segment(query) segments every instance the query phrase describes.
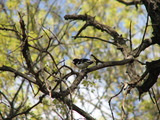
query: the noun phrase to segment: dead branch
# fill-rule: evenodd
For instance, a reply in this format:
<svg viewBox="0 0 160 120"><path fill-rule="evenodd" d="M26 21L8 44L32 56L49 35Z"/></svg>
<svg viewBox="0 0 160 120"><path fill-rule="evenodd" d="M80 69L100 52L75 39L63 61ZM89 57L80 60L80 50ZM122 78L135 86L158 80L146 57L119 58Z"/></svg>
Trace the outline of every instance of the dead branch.
<svg viewBox="0 0 160 120"><path fill-rule="evenodd" d="M90 26L92 26L102 31L104 31L109 34L114 38L118 38L119 34L112 28L109 26L102 24L95 20L95 17L93 17L89 15L85 14L87 15L66 15L64 16L65 20L79 20L86 21L86 25L85 23L84 27L81 28L77 34L76 37L87 27Z"/></svg>

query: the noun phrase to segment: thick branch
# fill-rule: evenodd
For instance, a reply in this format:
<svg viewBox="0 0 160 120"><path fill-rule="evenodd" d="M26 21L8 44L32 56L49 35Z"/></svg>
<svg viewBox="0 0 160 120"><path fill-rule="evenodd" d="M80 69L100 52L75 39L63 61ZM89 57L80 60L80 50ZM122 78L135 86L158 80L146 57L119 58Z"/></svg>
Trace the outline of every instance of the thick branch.
<svg viewBox="0 0 160 120"><path fill-rule="evenodd" d="M149 75L141 86L137 87L140 95L144 93L145 92L149 91L149 90L157 81L158 77L160 74L160 59L155 61L149 62L148 61L147 66L146 70L149 74Z"/></svg>
<svg viewBox="0 0 160 120"><path fill-rule="evenodd" d="M160 6L159 8L160 4L160 1L158 0L142 0L144 5L145 5L147 11L151 19L153 31L152 34L153 32L154 39L152 39L154 43L156 43L160 45L160 36L159 32L160 28Z"/></svg>
<svg viewBox="0 0 160 120"><path fill-rule="evenodd" d="M65 103L71 108L73 108L71 109L76 111L88 120L95 120L93 117L86 112L84 111L80 108L74 104L73 104L71 100L67 99L62 100L65 102L63 103Z"/></svg>
<svg viewBox="0 0 160 120"><path fill-rule="evenodd" d="M11 72L15 74L15 76L19 76L23 78L28 80L30 82L36 84L36 81L30 77L27 76L27 75L20 72L10 67L2 65L4 66L0 67L0 71L6 71Z"/></svg>
<svg viewBox="0 0 160 120"><path fill-rule="evenodd" d="M95 17L93 17L89 15L66 15L64 16L65 20L81 20L86 21L85 27L86 29L86 25L89 26L93 26L98 29L102 31L104 31L109 34L114 38L118 38L119 34L112 28L109 26L102 24L95 20Z"/></svg>
<svg viewBox="0 0 160 120"><path fill-rule="evenodd" d="M27 38L25 24L23 18L19 12L20 21L19 22L21 27L22 35L22 40L21 38L22 44L22 51L21 49L24 58L25 58L26 63L29 71L33 74L35 74L34 69L33 71L33 66L30 53L28 41L28 36Z"/></svg>
<svg viewBox="0 0 160 120"><path fill-rule="evenodd" d="M74 81L70 87L65 91L64 91L61 93L65 96L69 94L75 90L82 80L87 74L87 73L92 72L96 70L97 70L107 67L116 66L120 65L124 65L132 61L134 59L126 59L124 60L118 61L114 61L104 62L98 65L94 66L90 68L88 68L82 71Z"/></svg>
<svg viewBox="0 0 160 120"><path fill-rule="evenodd" d="M118 61L113 61L103 62L103 63L96 66L94 66L90 68L87 69L87 73L97 70L107 67L117 66L120 65L124 65L134 60L132 59L126 59Z"/></svg>
<svg viewBox="0 0 160 120"><path fill-rule="evenodd" d="M63 17L67 20L79 20L86 21L86 23L82 29L80 29L75 37L76 39L80 33L88 26L92 26L97 29L103 31L104 31L110 35L114 38L114 42L116 46L117 44L118 49L121 50L122 54L123 53L125 60L127 57L129 52L128 48L126 44L126 42L122 36L123 35L119 35L117 31L116 31L111 27L98 22L98 21L95 20L95 17L93 17L89 15L77 15L73 14L75 15L66 15Z"/></svg>

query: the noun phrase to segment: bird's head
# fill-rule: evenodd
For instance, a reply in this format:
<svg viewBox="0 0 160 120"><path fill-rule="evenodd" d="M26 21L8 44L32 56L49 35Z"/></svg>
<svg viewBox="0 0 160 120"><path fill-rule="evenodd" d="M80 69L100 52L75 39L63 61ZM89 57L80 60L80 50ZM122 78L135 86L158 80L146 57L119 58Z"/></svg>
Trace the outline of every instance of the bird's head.
<svg viewBox="0 0 160 120"><path fill-rule="evenodd" d="M78 63L79 59L78 58L74 58L76 59L73 59L72 63L73 61L73 65L74 64Z"/></svg>

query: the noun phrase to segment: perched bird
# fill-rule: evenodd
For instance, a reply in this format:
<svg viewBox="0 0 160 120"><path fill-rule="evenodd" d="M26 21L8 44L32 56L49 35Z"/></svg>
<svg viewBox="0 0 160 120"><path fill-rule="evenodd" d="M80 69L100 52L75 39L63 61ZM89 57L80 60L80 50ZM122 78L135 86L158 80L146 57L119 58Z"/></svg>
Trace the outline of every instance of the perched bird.
<svg viewBox="0 0 160 120"><path fill-rule="evenodd" d="M73 59L73 64L79 68L80 69L85 69L86 68L94 62L88 59L82 58L83 59L79 59L75 58L77 59Z"/></svg>

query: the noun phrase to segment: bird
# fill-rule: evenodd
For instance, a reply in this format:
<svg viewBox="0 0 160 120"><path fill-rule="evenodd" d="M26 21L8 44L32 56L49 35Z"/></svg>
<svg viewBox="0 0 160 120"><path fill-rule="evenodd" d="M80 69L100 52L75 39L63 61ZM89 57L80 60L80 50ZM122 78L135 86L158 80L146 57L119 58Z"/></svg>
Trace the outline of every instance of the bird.
<svg viewBox="0 0 160 120"><path fill-rule="evenodd" d="M85 69L94 62L89 59L84 58L80 59L76 58L74 59L73 60L73 64L80 69Z"/></svg>

